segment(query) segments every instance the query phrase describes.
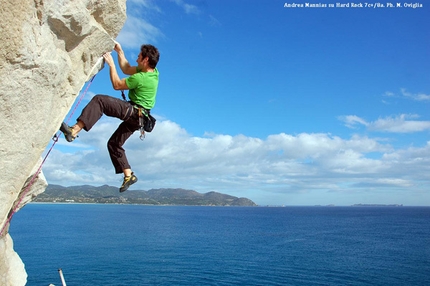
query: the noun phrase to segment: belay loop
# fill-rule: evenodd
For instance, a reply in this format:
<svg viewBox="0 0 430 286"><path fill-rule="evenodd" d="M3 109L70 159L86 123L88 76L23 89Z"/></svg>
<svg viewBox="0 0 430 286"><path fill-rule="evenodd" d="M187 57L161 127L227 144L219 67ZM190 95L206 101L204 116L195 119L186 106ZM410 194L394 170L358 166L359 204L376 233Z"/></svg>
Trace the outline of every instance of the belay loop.
<svg viewBox="0 0 430 286"><path fill-rule="evenodd" d="M139 107L138 109L139 123L140 136L138 137L143 141L145 138L144 121L143 115L142 108ZM145 115L147 116L146 113Z"/></svg>
<svg viewBox="0 0 430 286"><path fill-rule="evenodd" d="M134 108L138 109L139 123L139 129L141 134L139 139L144 140L145 138L145 132L151 132L153 129L155 125L156 119L150 115L150 110L137 106L134 106Z"/></svg>
<svg viewBox="0 0 430 286"><path fill-rule="evenodd" d="M150 115L150 111L136 105L133 105L133 109L134 108L138 109L139 125L140 136L138 137L143 141L145 138L145 131L150 132L152 131L153 127L155 124L155 118L154 118ZM121 95L123 99L123 100L127 101L124 91L125 90L121 90ZM146 121L145 119L146 116ZM152 126L150 127L147 126Z"/></svg>

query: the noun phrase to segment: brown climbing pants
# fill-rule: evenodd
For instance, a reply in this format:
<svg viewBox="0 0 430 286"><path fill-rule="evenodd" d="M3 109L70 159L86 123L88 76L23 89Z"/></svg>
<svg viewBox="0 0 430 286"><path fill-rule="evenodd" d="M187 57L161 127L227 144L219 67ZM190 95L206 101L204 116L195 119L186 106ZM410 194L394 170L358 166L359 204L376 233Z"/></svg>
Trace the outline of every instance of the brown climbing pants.
<svg viewBox="0 0 430 286"><path fill-rule="evenodd" d="M104 114L111 117L115 117L123 121L109 139L107 145L111 160L115 169L116 174L123 173L123 169L131 169L126 156L125 151L122 147L126 141L135 131L139 129L139 122L138 111L131 103L120 99L105 95L95 95L83 110L78 119L85 124L84 130L89 131L100 118Z"/></svg>

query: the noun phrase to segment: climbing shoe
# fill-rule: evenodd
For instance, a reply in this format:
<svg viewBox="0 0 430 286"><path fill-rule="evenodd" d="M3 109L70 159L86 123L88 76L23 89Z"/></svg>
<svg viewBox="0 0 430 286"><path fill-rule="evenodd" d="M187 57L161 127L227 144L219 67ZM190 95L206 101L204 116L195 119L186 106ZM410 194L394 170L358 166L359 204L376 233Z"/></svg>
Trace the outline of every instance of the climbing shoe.
<svg viewBox="0 0 430 286"><path fill-rule="evenodd" d="M123 183L119 190L121 193L126 191L132 184L136 183L138 179L137 178L134 174L132 171L131 176L125 176L124 179Z"/></svg>
<svg viewBox="0 0 430 286"><path fill-rule="evenodd" d="M64 122L61 125L60 130L64 135L66 140L69 142L72 142L76 137L72 135L72 128L69 126Z"/></svg>

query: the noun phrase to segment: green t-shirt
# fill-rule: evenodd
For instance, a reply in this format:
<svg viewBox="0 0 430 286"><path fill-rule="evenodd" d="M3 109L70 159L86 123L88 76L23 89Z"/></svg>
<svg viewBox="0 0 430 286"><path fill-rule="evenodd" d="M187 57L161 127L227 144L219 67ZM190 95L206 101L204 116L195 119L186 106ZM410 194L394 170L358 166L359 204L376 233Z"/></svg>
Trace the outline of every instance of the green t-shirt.
<svg viewBox="0 0 430 286"><path fill-rule="evenodd" d="M137 70L137 72L126 79L126 83L129 89L128 95L130 100L146 109L152 109L155 104L156 95L158 86L159 76L159 72L155 67L154 72L141 72Z"/></svg>

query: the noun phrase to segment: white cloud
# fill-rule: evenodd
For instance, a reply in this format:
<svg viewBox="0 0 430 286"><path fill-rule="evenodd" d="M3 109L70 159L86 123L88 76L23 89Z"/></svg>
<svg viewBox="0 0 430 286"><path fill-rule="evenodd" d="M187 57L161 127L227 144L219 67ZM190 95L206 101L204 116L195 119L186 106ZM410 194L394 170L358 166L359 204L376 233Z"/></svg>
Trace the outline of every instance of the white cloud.
<svg viewBox="0 0 430 286"><path fill-rule="evenodd" d="M404 88L401 88L400 91L400 95L396 95L394 92L388 91L384 93L384 96L393 98L395 97L402 98L411 99L415 101L428 102L430 102L430 95L422 92L418 93L412 93L408 91Z"/></svg>
<svg viewBox="0 0 430 286"><path fill-rule="evenodd" d="M426 130L430 130L430 121L425 121L409 120L407 119L417 118L417 115L410 115L402 114L396 117L390 117L379 119L372 123L368 126L370 130L374 131L378 131L398 133L405 133L420 132Z"/></svg>
<svg viewBox="0 0 430 286"><path fill-rule="evenodd" d="M141 44L149 43L153 44L157 42L159 38L165 37L159 29L140 17L137 17L129 15L127 19L123 28L117 37L117 41L120 42L123 47L128 48L140 48Z"/></svg>
<svg viewBox="0 0 430 286"><path fill-rule="evenodd" d="M347 127L351 128L355 128L356 125L359 124L366 126L370 125L363 119L355 115L349 115L347 116L343 116L339 117L340 120L344 122Z"/></svg>
<svg viewBox="0 0 430 286"><path fill-rule="evenodd" d="M222 26L221 22L213 16L211 15L209 15L209 25L213 27L218 27Z"/></svg>
<svg viewBox="0 0 430 286"><path fill-rule="evenodd" d="M424 94L425 93L420 93L414 94L409 92L405 89L401 89L401 92L404 97L414 99L412 100L421 101L430 101L430 95Z"/></svg>
<svg viewBox="0 0 430 286"><path fill-rule="evenodd" d="M362 190L402 188L406 190L413 188L418 190L430 186L430 141L425 147L395 150L392 146L371 138L355 135L348 139L344 139L324 133L312 134L303 133L298 135L274 134L262 139L239 135L212 134L201 137L192 136L177 124L167 120L159 120L154 131L142 142L137 134L133 135L125 145L128 158L139 179L133 189L144 189L168 187L177 187L193 189L200 192L205 192L213 190L253 199L258 203L265 203L272 198L312 192L323 193L332 192L341 194ZM106 142L119 123L118 119L103 118L89 133L82 132L80 137L69 146L79 143L93 148L70 149L66 152L55 151L45 163L44 171L49 183L67 185L91 184L98 185L120 185L121 175L115 175L106 147Z"/></svg>
<svg viewBox="0 0 430 286"><path fill-rule="evenodd" d="M406 133L421 132L426 130L430 130L430 121L426 121L410 120L420 117L417 115L406 114L402 114L395 117L389 117L377 119L377 120L372 122L368 122L360 117L354 115L344 116L338 118L343 121L348 128L354 128L358 125L364 125L370 131L386 132L395 133Z"/></svg>
<svg viewBox="0 0 430 286"><path fill-rule="evenodd" d="M155 11L160 13L162 12L161 10L156 3L156 1L152 0L129 0L126 2L134 5L136 6L129 6L129 11L135 9L137 8L135 7L143 7L148 10Z"/></svg>
<svg viewBox="0 0 430 286"><path fill-rule="evenodd" d="M173 2L182 8L183 8L186 14L198 14L200 13L200 9L197 6L189 4L182 0L170 0Z"/></svg>
<svg viewBox="0 0 430 286"><path fill-rule="evenodd" d="M409 180L393 178L380 178L382 179L377 179L375 183L379 183L382 185L389 185L403 187L411 187L412 185L412 184Z"/></svg>

